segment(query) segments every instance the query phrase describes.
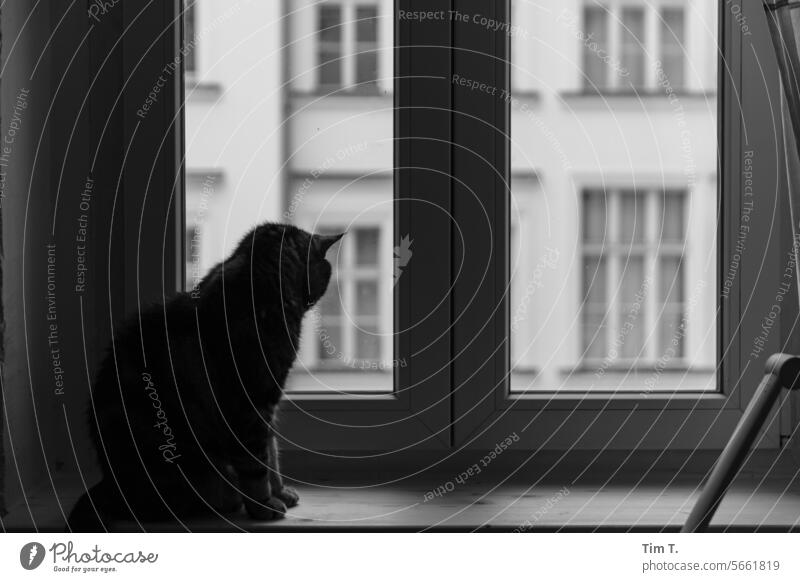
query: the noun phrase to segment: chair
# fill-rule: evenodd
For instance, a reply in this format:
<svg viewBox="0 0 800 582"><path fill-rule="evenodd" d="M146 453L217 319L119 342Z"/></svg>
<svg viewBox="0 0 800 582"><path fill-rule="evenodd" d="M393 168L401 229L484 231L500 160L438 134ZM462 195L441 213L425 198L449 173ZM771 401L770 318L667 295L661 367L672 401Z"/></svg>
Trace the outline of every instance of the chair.
<svg viewBox="0 0 800 582"><path fill-rule="evenodd" d="M775 354L768 359L764 377L733 433L713 468L700 496L683 527L681 532L697 532L706 530L729 486L740 469L754 441L783 389L800 390L800 357L783 354ZM797 156L797 147L800 143L800 40L800 0L763 0L770 31L776 52L789 117L783 132L789 188L798 183L791 169L799 162L789 156ZM790 195L793 230L797 224ZM789 143L787 136L791 133L795 139L794 144ZM798 249L795 241L794 251L796 261ZM798 240L795 232L793 241Z"/></svg>

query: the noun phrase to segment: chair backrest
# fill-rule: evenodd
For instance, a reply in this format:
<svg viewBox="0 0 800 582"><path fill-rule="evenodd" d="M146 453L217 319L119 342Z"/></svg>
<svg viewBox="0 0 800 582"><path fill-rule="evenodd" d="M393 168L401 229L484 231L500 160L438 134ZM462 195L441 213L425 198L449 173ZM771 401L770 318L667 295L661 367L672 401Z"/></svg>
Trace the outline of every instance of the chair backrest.
<svg viewBox="0 0 800 582"><path fill-rule="evenodd" d="M796 144L800 145L800 0L764 0L767 18L777 58Z"/></svg>

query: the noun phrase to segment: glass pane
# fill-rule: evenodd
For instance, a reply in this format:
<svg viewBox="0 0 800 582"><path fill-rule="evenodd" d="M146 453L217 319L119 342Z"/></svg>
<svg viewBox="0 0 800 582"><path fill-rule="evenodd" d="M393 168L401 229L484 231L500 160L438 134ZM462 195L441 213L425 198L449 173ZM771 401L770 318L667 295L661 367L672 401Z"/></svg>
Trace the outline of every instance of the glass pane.
<svg viewBox="0 0 800 582"><path fill-rule="evenodd" d="M319 40L318 47L319 69L319 82L321 86L334 87L342 85L342 48L341 39L342 35L341 18L341 7L332 5L321 5L319 11L319 23L318 32Z"/></svg>
<svg viewBox="0 0 800 582"><path fill-rule="evenodd" d="M586 360L598 360L603 358L607 355L606 342L606 333L604 324L605 314L604 312L586 309L583 314L584 323L582 329L584 356Z"/></svg>
<svg viewBox="0 0 800 582"><path fill-rule="evenodd" d="M618 315L619 320L614 343L618 357L629 359L640 357L643 346L645 334L644 307L648 283L645 277L645 263L643 257L630 257L623 267L621 283L619 291L620 307Z"/></svg>
<svg viewBox="0 0 800 582"><path fill-rule="evenodd" d="M660 271L659 275L660 285L660 300L665 303L678 303L683 301L683 273L681 257L664 257L660 262Z"/></svg>
<svg viewBox="0 0 800 582"><path fill-rule="evenodd" d="M343 346L342 337L342 330L338 322L334 323L331 321L324 320L317 331L317 337L319 353L319 359L327 363L341 361L342 350Z"/></svg>
<svg viewBox="0 0 800 582"><path fill-rule="evenodd" d="M356 332L357 336L357 342L355 359L362 361L377 361L380 357L380 339L377 330L374 326L365 325L358 328Z"/></svg>
<svg viewBox="0 0 800 582"><path fill-rule="evenodd" d="M662 234L661 238L663 243L676 243L681 244L684 242L685 230L685 215L684 208L685 198L682 193L667 193L662 200Z"/></svg>
<svg viewBox="0 0 800 582"><path fill-rule="evenodd" d="M517 241L511 257L511 350L514 366L511 385L512 391L648 391L647 381L670 347L667 366L678 370L658 375L657 390L708 390L716 387L716 331L717 230L713 219L717 214L717 75L718 63L717 14L720 3L697 0L534 2L512 0L515 27L523 33L512 35L511 165L512 183L511 219ZM590 80L607 89L624 92L636 88L641 97L590 92ZM554 268L536 266L550 248L559 254ZM692 96L689 104L681 87L691 87ZM533 300L528 289L536 282ZM659 60L665 71L654 69ZM518 176L536 176L524 182Z"/></svg>
<svg viewBox="0 0 800 582"><path fill-rule="evenodd" d="M364 90L375 86L378 76L378 30L377 9L373 7L358 7L356 11L356 36L357 46L356 69L356 82L359 89Z"/></svg>
<svg viewBox="0 0 800 582"><path fill-rule="evenodd" d="M320 86L330 88L336 88L342 84L342 75L340 58L341 54L338 48L331 48L323 46L320 49L319 82Z"/></svg>
<svg viewBox="0 0 800 582"><path fill-rule="evenodd" d="M364 43L376 43L378 36L377 7L366 7L362 6L357 8L356 13L357 41Z"/></svg>
<svg viewBox="0 0 800 582"><path fill-rule="evenodd" d="M378 316L378 285L377 281L360 281L356 283L356 304L355 313L358 315L363 315Z"/></svg>
<svg viewBox="0 0 800 582"><path fill-rule="evenodd" d="M391 392L394 384L391 363L399 360L394 353L394 292L392 275L395 269L394 196L393 171L394 103L393 36L395 12L393 0L308 0L245 2L235 12L218 0L195 0L196 50L210 66L198 71L187 86L186 109L187 222L195 230L187 230L187 285L193 281L193 268L199 278L231 253L249 230L263 222L288 223L317 234L347 234L325 254L333 269L327 292L303 320L302 338L286 389L290 392ZM362 359L387 364L383 367L358 365ZM370 84L368 95L358 89L360 83Z"/></svg>
<svg viewBox="0 0 800 582"><path fill-rule="evenodd" d="M645 239L645 198L642 196L637 196L634 192L626 191L620 196L621 210L620 237L619 242L625 244L642 243Z"/></svg>
<svg viewBox="0 0 800 582"><path fill-rule="evenodd" d="M584 18L587 42L584 42L583 61L584 84L587 89L606 88L608 83L608 66L602 55L607 53L607 21L608 15L605 8L597 6L587 6L584 11Z"/></svg>
<svg viewBox="0 0 800 582"><path fill-rule="evenodd" d="M337 316L341 314L343 309L342 299L340 295L340 283L337 279L332 279L329 284L328 290L327 291L318 304L318 308L322 316L337 315Z"/></svg>
<svg viewBox="0 0 800 582"><path fill-rule="evenodd" d="M684 341L686 330L682 328L683 318L683 314L680 306L672 305L667 305L664 310L659 321L659 357L661 362L674 365L680 364L680 360L684 355Z"/></svg>
<svg viewBox="0 0 800 582"><path fill-rule="evenodd" d="M186 75L192 75L196 72L197 62L195 47L196 43L196 8L197 0L185 0L184 11L184 64Z"/></svg>
<svg viewBox="0 0 800 582"><path fill-rule="evenodd" d="M605 193L601 191L585 191L583 199L583 207L582 211L583 221L583 235L585 243L604 243L606 236L606 226L607 222L606 203Z"/></svg>
<svg viewBox="0 0 800 582"><path fill-rule="evenodd" d="M356 264L360 266L375 266L378 264L379 250L379 241L380 233L378 229L359 229L356 233Z"/></svg>
<svg viewBox="0 0 800 582"><path fill-rule="evenodd" d="M661 15L661 39L660 56L664 74L666 78L674 89L682 89L684 85L684 10L679 7L662 8Z"/></svg>
<svg viewBox="0 0 800 582"><path fill-rule="evenodd" d="M598 257L587 257L584 261L583 275L584 301L592 306L605 306L607 293L606 266L605 261Z"/></svg>
<svg viewBox="0 0 800 582"><path fill-rule="evenodd" d="M340 43L342 34L341 23L341 9L339 6L322 4L319 10L319 39L321 43Z"/></svg>
<svg viewBox="0 0 800 582"><path fill-rule="evenodd" d="M622 10L621 49L621 55L622 67L628 72L627 81L633 88L643 88L645 84L645 53L647 44L644 35L644 9L636 7L627 7Z"/></svg>

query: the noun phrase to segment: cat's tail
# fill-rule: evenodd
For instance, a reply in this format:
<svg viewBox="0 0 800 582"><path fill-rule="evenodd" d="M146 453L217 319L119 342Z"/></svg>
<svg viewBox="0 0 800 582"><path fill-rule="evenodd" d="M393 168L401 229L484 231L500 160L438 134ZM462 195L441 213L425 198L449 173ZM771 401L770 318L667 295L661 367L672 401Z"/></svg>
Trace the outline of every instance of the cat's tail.
<svg viewBox="0 0 800 582"><path fill-rule="evenodd" d="M109 486L106 480L103 480L90 489L80 497L67 518L66 531L74 533L96 533L108 531L112 520L117 519L121 509L119 493L113 485Z"/></svg>

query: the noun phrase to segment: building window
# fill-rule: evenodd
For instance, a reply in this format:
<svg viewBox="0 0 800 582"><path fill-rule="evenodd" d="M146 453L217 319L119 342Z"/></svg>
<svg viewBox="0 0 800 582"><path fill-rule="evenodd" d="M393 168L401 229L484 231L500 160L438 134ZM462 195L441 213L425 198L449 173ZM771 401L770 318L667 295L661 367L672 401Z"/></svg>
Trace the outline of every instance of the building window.
<svg viewBox="0 0 800 582"><path fill-rule="evenodd" d="M585 34L583 42L583 60L584 86L585 90L624 91L654 90L663 76L675 90L683 89L685 84L685 37L685 8L672 2L659 8L658 4L633 2L629 0L618 0L601 3L590 2L585 5L583 14Z"/></svg>
<svg viewBox="0 0 800 582"><path fill-rule="evenodd" d="M375 88L378 78L378 54L379 46L378 23L378 7L373 4L360 4L327 2L319 5L318 20L318 84L320 89L328 91L343 89L362 91L368 91Z"/></svg>
<svg viewBox="0 0 800 582"><path fill-rule="evenodd" d="M317 358L320 366L344 367L361 369L366 366L375 367L383 360L380 295L381 275L379 254L381 229L372 227L361 227L350 230L347 236L329 251L329 258L336 257L333 261L334 270L329 286L319 305L319 317ZM320 232L328 233L341 232L346 229L326 229Z"/></svg>
<svg viewBox="0 0 800 582"><path fill-rule="evenodd" d="M196 43L197 39L196 30L197 6L197 0L185 0L184 21L184 65L186 74L193 75L197 73Z"/></svg>
<svg viewBox="0 0 800 582"><path fill-rule="evenodd" d="M623 365L651 364L661 360L666 364L680 365L685 355L685 284L684 280L686 217L686 192L682 190L642 191L624 189L611 191L588 189L583 192L582 210L583 224L582 294L582 347L584 364L595 365L599 363Z"/></svg>

